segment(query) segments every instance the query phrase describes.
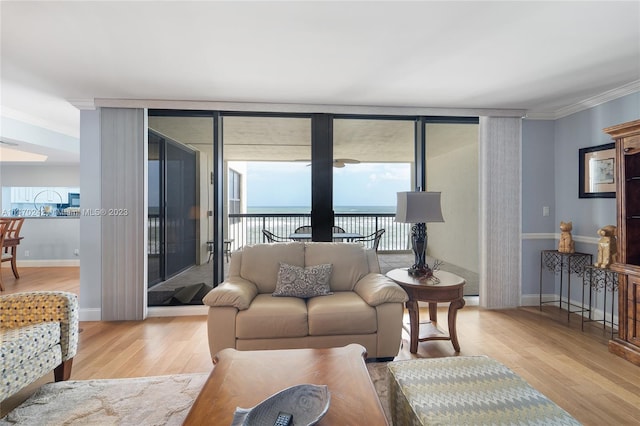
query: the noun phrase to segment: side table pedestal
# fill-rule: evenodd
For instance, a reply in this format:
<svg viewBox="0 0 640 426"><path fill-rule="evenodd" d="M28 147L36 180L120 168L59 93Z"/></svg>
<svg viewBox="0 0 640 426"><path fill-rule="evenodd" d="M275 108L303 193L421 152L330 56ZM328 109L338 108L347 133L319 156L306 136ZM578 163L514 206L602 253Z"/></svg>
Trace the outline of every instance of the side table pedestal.
<svg viewBox="0 0 640 426"><path fill-rule="evenodd" d="M418 343L433 340L451 340L455 351L460 351L456 330L457 311L465 306L463 290L466 280L454 274L444 271L434 271L434 276L428 279L419 279L409 275L406 268L400 268L389 271L386 275L397 283L407 292L410 300L405 303L409 314L410 352L417 353ZM449 302L448 317L448 336L437 327L437 303ZM430 322L420 323L418 301L428 302Z"/></svg>

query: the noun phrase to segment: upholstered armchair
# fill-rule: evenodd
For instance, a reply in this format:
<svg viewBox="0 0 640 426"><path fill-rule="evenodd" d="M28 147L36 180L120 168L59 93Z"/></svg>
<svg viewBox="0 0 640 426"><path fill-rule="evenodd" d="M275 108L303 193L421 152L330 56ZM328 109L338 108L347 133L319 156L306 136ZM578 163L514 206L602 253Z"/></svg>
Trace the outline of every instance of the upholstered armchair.
<svg viewBox="0 0 640 426"><path fill-rule="evenodd" d="M39 291L12 294L0 296L0 364L2 379L0 391L0 401L8 397L53 370L55 381L69 380L71 374L72 360L76 353L78 340L78 300L75 294L57 291Z"/></svg>

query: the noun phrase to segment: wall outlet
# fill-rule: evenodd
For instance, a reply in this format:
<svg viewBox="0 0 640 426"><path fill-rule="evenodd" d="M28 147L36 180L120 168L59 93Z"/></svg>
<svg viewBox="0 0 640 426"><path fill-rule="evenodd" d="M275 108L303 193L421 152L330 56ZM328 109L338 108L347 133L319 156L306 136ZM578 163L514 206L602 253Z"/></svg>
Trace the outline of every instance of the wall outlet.
<svg viewBox="0 0 640 426"><path fill-rule="evenodd" d="M29 250L25 250L24 252L24 256L27 257L31 256L30 255L30 251Z"/></svg>
<svg viewBox="0 0 640 426"><path fill-rule="evenodd" d="M73 253L75 256L79 256L79 249L74 249Z"/></svg>

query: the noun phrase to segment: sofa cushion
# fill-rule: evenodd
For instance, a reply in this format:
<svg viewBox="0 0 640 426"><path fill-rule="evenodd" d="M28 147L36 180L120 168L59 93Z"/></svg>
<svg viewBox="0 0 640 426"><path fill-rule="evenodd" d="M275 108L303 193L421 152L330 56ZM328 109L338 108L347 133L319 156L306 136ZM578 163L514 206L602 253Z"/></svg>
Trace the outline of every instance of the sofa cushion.
<svg viewBox="0 0 640 426"><path fill-rule="evenodd" d="M309 327L309 336L327 335L368 334L377 332L377 324L376 309L370 306L354 292L347 291L345 292L337 292L331 295L313 298L309 299L307 303Z"/></svg>
<svg viewBox="0 0 640 426"><path fill-rule="evenodd" d="M326 264L313 266L301 267L281 263L275 290L272 296L286 296L303 298L307 298L331 294L329 283L332 268L332 264Z"/></svg>
<svg viewBox="0 0 640 426"><path fill-rule="evenodd" d="M332 264L333 266L330 282L330 287L332 291L352 291L356 283L369 272L368 262L366 252L364 248L358 244L342 243L333 243L314 242L305 244L305 265Z"/></svg>
<svg viewBox="0 0 640 426"><path fill-rule="evenodd" d="M57 322L45 322L11 329L0 329L0 360L2 361L3 369L8 368L10 369L19 364L28 364L31 360L36 358L41 354L60 344L60 324Z"/></svg>
<svg viewBox="0 0 640 426"><path fill-rule="evenodd" d="M302 267L305 267L305 260L304 243L300 242L292 242L290 243L279 243L248 245L243 248L240 272L241 277L256 284L259 293L273 293L275 289L276 285L280 262ZM326 263L331 263L322 261L315 264Z"/></svg>
<svg viewBox="0 0 640 426"><path fill-rule="evenodd" d="M258 294L253 300L248 310L238 311L236 319L236 338L241 339L263 339L289 337L302 337L308 335L307 307L304 299L289 297L273 297L269 294Z"/></svg>

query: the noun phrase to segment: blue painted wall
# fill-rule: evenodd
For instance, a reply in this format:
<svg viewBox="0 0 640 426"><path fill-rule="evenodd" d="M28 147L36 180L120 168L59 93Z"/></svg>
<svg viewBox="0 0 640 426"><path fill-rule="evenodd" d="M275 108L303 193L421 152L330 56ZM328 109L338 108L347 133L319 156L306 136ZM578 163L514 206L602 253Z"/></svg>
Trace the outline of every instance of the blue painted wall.
<svg viewBox="0 0 640 426"><path fill-rule="evenodd" d="M603 128L640 118L640 91L557 120L523 120L522 151L522 219L522 288L523 304L537 304L540 286L540 250L557 248L557 237L560 220L573 222L573 236L576 241L576 251L597 255L597 229L605 225L616 223L616 208L615 199L578 199L578 151L582 148L611 143L610 137L603 132ZM552 294L559 291L557 277L543 275L543 294ZM571 299L581 304L582 292L582 281L580 277L572 276ZM550 206L550 217L542 217L542 206Z"/></svg>

